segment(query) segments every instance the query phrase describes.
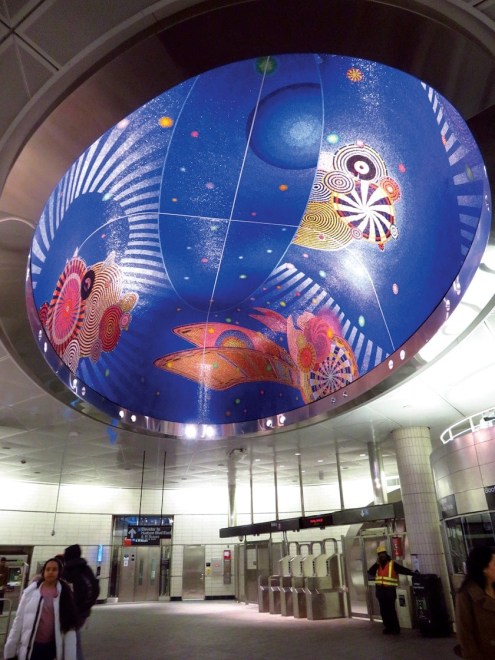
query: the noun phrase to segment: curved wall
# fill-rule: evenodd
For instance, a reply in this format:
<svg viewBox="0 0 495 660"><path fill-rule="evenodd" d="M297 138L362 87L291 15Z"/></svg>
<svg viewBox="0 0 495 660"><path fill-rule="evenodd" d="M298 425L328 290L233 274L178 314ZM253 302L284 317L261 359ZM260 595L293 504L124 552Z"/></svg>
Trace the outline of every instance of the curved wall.
<svg viewBox="0 0 495 660"><path fill-rule="evenodd" d="M431 462L439 505L443 518L449 518L458 515L494 509L495 487L495 425L463 434L434 451L431 456Z"/></svg>

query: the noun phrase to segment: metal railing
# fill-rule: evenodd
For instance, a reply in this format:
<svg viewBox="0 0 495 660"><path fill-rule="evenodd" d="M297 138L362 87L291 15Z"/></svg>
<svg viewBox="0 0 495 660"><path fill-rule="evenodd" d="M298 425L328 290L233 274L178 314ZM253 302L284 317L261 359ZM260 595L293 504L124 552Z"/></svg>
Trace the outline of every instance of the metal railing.
<svg viewBox="0 0 495 660"><path fill-rule="evenodd" d="M454 439L467 433L490 427L495 425L495 408L489 408L463 419L446 429L440 436L442 443L446 444Z"/></svg>

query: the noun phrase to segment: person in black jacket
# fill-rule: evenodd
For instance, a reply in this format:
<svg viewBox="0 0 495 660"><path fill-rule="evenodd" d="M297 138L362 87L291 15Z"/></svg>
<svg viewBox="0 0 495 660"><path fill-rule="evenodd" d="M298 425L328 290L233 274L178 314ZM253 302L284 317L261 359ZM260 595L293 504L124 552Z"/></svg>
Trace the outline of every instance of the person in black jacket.
<svg viewBox="0 0 495 660"><path fill-rule="evenodd" d="M413 571L392 560L388 554L384 545L379 545L376 550L377 554L377 561L368 570L368 574L369 578L375 580L376 596L379 603L381 615L384 627L383 634L400 634L400 627L395 606L396 596L396 589L399 585L398 575L402 574L410 576L414 575Z"/></svg>
<svg viewBox="0 0 495 660"><path fill-rule="evenodd" d="M89 616L93 605L95 604L99 594L99 584L97 579L92 570L84 558L81 557L81 548L77 543L66 548L64 552L64 564L62 576L72 587L79 620L78 627L76 631L77 643L77 660L83 660L81 640L81 629Z"/></svg>

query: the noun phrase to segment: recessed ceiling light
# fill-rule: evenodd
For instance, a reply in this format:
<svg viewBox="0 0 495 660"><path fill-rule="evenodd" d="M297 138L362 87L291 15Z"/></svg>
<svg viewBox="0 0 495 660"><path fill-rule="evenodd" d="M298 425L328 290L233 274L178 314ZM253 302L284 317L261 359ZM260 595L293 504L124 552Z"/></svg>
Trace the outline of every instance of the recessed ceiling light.
<svg viewBox="0 0 495 660"><path fill-rule="evenodd" d="M366 457L367 455L364 453L362 453L358 456L362 457Z"/></svg>
<svg viewBox="0 0 495 660"><path fill-rule="evenodd" d="M297 452L293 455L298 456L302 455L301 454L300 452Z"/></svg>
<svg viewBox="0 0 495 660"><path fill-rule="evenodd" d="M323 462L323 459L317 459L319 460L316 462L321 463Z"/></svg>

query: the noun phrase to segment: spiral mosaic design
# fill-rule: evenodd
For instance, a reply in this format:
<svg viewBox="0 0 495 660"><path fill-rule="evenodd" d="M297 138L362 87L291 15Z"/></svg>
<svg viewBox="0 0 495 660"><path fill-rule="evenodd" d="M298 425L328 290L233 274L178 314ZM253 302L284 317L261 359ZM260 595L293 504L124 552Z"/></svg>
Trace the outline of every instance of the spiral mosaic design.
<svg viewBox="0 0 495 660"><path fill-rule="evenodd" d="M387 169L384 161L380 154L371 147L367 145L346 145L338 150L334 156L334 169L344 172L361 181L367 181L377 183L382 179L387 176Z"/></svg>
<svg viewBox="0 0 495 660"><path fill-rule="evenodd" d="M114 349L118 342L121 332L121 318L123 313L121 307L118 305L112 305L104 311L101 319L99 329L99 338L102 344L102 350L108 352Z"/></svg>
<svg viewBox="0 0 495 660"><path fill-rule="evenodd" d="M332 190L327 186L325 182L325 178L328 174L325 170L318 169L316 173L314 181L312 186L310 199L313 201L322 202L329 201L330 199Z"/></svg>
<svg viewBox="0 0 495 660"><path fill-rule="evenodd" d="M226 348L254 348L253 343L245 332L233 330L231 331L223 331L218 337L215 342L215 346Z"/></svg>
<svg viewBox="0 0 495 660"><path fill-rule="evenodd" d="M79 363L80 357L80 347L79 343L76 338L69 342L63 354L62 358L65 363L69 368L72 373L76 372Z"/></svg>
<svg viewBox="0 0 495 660"><path fill-rule="evenodd" d="M342 219L332 207L330 203L309 202L301 224L293 240L295 244L305 247L322 250L338 250L351 241L351 229Z"/></svg>
<svg viewBox="0 0 495 660"><path fill-rule="evenodd" d="M94 265L95 278L90 297L88 298L84 323L79 334L79 340L81 347L81 355L86 356L91 355L91 347L96 338L99 336L101 319L106 309L118 301L121 293L122 288L120 270L114 263L101 262Z"/></svg>

